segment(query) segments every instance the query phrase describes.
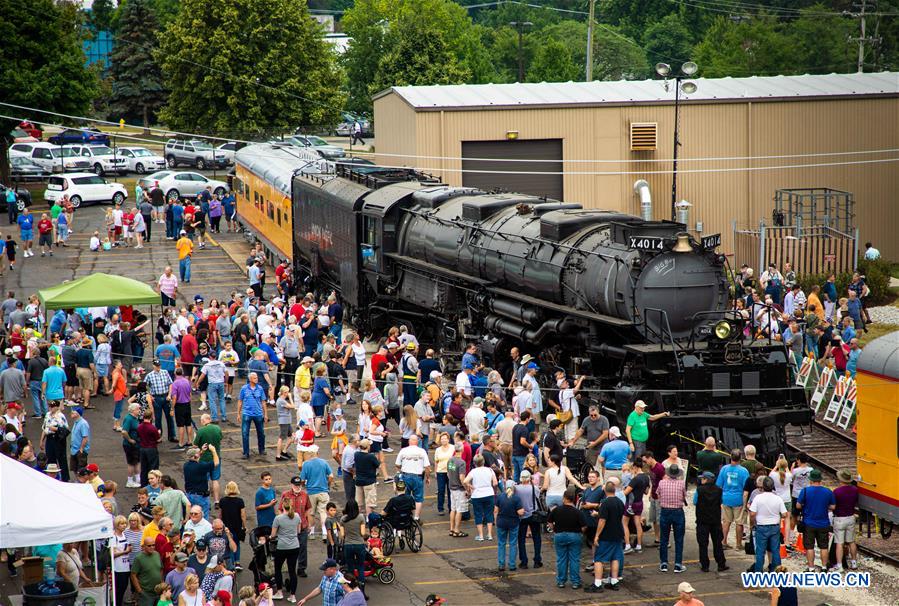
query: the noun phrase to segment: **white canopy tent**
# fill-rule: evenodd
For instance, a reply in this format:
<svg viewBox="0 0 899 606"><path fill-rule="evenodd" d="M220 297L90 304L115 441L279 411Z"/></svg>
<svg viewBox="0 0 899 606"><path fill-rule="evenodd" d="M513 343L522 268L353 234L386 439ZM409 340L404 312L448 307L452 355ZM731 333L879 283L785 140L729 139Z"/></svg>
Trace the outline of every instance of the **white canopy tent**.
<svg viewBox="0 0 899 606"><path fill-rule="evenodd" d="M0 548L15 548L109 538L113 536L112 518L106 511L89 484L77 484L60 482L6 456L0 456Z"/></svg>

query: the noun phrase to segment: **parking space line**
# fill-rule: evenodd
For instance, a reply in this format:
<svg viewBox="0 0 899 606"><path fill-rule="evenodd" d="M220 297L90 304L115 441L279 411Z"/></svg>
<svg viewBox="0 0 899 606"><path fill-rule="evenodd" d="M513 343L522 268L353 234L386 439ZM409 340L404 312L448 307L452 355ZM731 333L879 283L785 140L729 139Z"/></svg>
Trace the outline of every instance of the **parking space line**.
<svg viewBox="0 0 899 606"><path fill-rule="evenodd" d="M555 575L556 571L552 569L536 572L518 572L502 576L495 575L486 577L482 577L459 579L446 579L431 581L420 581L412 583L415 585L426 585L457 584L469 582L474 582L493 581L503 579L522 578L526 577ZM491 549L495 551L496 545L489 546L448 550L430 552L408 553L393 554L393 558L405 556L424 555L439 555L450 553L483 550ZM640 569L648 567L657 567L656 563L647 563L645 564L639 564L625 565L625 570L629 570ZM699 560L691 560L684 563L695 563ZM648 601L658 601L656 598ZM677 595L673 599L677 600Z"/></svg>

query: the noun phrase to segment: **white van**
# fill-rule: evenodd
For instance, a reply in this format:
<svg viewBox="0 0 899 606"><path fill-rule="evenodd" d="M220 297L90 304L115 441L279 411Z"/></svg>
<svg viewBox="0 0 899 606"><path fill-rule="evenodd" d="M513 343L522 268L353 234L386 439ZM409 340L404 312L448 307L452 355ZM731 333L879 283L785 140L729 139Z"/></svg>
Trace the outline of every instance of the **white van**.
<svg viewBox="0 0 899 606"><path fill-rule="evenodd" d="M91 164L88 158L83 158L71 148L59 146L44 142L16 143L10 148L10 156L15 155L27 157L36 165L50 172L66 172L90 170Z"/></svg>

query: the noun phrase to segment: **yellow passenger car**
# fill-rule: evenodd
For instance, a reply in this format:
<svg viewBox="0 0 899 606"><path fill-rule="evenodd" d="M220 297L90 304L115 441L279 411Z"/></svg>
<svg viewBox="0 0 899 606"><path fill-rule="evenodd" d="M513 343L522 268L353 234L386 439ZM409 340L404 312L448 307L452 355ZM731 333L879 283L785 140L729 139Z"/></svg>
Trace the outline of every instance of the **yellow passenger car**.
<svg viewBox="0 0 899 606"><path fill-rule="evenodd" d="M291 207L291 181L295 171L316 172L327 170L326 162L314 152L287 145L265 143L250 145L238 150L235 155L235 176L232 187L235 193L237 218L248 231L263 244L270 259L292 259L292 232L294 223Z"/></svg>
<svg viewBox="0 0 899 606"><path fill-rule="evenodd" d="M857 369L857 469L860 477L858 485L860 495L859 507L893 523L899 523L899 333L891 333L873 341L865 347L859 359Z"/></svg>

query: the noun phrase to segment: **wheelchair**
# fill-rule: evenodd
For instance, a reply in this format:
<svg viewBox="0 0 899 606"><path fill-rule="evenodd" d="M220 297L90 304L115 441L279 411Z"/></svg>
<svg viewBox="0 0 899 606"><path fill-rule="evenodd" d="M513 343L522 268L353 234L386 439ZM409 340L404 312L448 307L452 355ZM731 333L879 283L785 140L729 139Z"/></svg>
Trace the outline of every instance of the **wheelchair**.
<svg viewBox="0 0 899 606"><path fill-rule="evenodd" d="M568 447L565 452L566 464L576 479L583 484L587 483L587 476L590 470L594 469L593 465L586 460L586 450L581 448L576 448Z"/></svg>
<svg viewBox="0 0 899 606"><path fill-rule="evenodd" d="M401 550L408 546L413 553L419 552L423 545L423 529L421 523L410 516L391 520L381 516L378 522L382 544L382 549L385 556L390 556L394 551L397 542Z"/></svg>

